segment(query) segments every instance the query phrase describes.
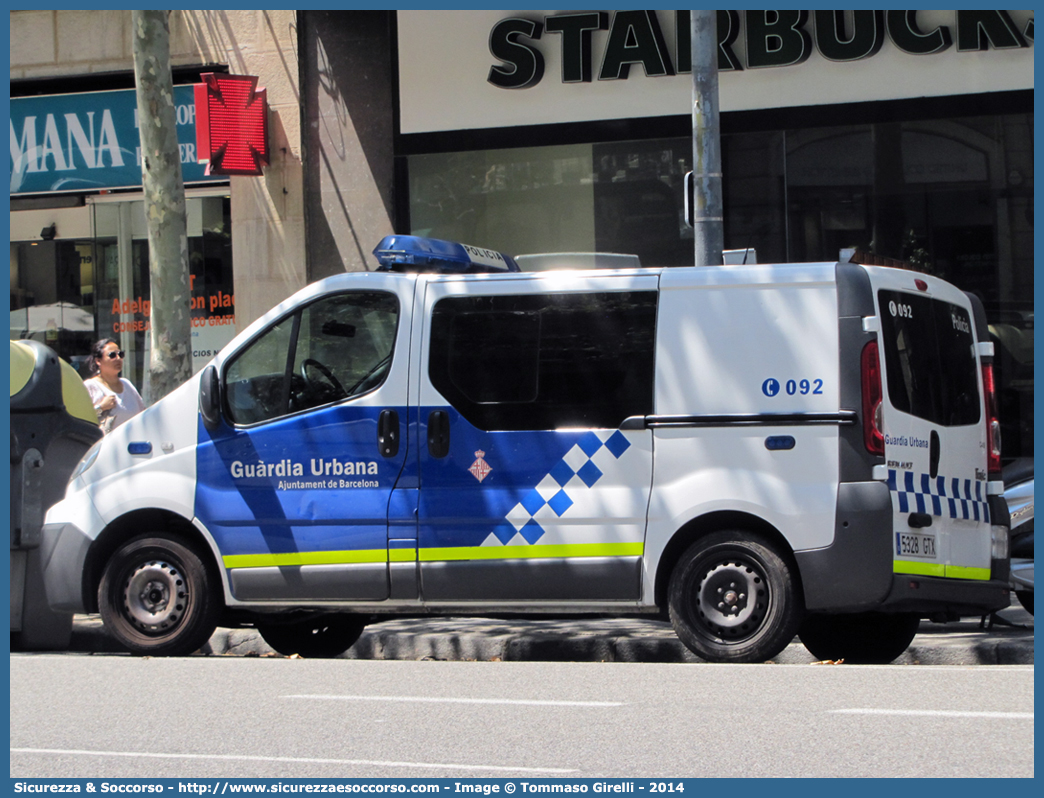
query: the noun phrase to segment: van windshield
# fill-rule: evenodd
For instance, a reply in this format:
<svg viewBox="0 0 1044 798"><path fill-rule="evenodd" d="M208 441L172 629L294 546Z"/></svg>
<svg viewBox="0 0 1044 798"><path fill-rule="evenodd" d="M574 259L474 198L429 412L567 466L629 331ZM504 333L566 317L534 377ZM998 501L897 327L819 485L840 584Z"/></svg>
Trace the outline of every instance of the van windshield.
<svg viewBox="0 0 1044 798"><path fill-rule="evenodd" d="M980 402L974 344L973 322L966 308L926 296L882 289L879 293L879 304L882 321L882 335L889 398L893 408L946 427L976 424L980 419Z"/></svg>

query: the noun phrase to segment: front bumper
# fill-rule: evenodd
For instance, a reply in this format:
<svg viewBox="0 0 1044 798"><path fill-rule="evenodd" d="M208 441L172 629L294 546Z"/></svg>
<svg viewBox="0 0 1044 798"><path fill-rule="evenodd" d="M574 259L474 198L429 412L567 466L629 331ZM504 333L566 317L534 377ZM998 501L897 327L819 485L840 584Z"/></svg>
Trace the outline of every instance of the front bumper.
<svg viewBox="0 0 1044 798"><path fill-rule="evenodd" d="M44 583L48 602L52 610L79 613L85 612L85 608L82 590L84 569L88 551L92 542L88 535L72 522L46 524L42 527L41 540L41 553Z"/></svg>

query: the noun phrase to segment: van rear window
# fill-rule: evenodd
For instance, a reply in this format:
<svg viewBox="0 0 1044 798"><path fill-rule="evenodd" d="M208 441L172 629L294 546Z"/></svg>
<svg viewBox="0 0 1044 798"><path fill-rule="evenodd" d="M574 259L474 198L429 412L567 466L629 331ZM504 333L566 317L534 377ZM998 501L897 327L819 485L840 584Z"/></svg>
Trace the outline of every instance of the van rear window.
<svg viewBox="0 0 1044 798"><path fill-rule="evenodd" d="M980 401L974 348L975 340L970 313L965 308L926 296L895 291L881 290L879 296L888 393L891 404L898 410L946 427L976 424L980 419Z"/></svg>

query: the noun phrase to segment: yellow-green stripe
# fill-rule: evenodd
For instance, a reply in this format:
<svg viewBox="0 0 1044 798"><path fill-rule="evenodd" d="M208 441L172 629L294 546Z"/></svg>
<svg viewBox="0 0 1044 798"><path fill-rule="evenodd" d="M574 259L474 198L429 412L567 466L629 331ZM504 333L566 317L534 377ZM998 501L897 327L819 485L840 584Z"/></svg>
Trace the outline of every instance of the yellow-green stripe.
<svg viewBox="0 0 1044 798"><path fill-rule="evenodd" d="M283 553L279 554L259 554L227 555L222 558L226 568L273 567L330 564L348 564L388 562L388 552L385 548L376 550L357 550Z"/></svg>
<svg viewBox="0 0 1044 798"><path fill-rule="evenodd" d="M990 580L992 571L988 568L973 567L912 561L904 561L894 560L893 565L893 573L920 575L971 580Z"/></svg>
<svg viewBox="0 0 1044 798"><path fill-rule="evenodd" d="M488 560L642 556L644 549L643 542L597 544L569 544L463 547L412 549L306 552L271 554L226 555L222 558L226 568L245 568L389 562L407 562L419 559L426 562L473 560Z"/></svg>
<svg viewBox="0 0 1044 798"><path fill-rule="evenodd" d="M942 577L945 576L945 566L940 563L930 563L911 561L903 561L895 560L893 563L893 572L901 574L910 574Z"/></svg>
<svg viewBox="0 0 1044 798"><path fill-rule="evenodd" d="M639 556L643 554L644 546L642 542L629 543L533 545L429 548L419 550L420 561L489 560L545 558L617 557L630 556Z"/></svg>
<svg viewBox="0 0 1044 798"><path fill-rule="evenodd" d="M990 580L992 571L988 568L968 567L964 566L948 565L944 568L946 577L976 580Z"/></svg>

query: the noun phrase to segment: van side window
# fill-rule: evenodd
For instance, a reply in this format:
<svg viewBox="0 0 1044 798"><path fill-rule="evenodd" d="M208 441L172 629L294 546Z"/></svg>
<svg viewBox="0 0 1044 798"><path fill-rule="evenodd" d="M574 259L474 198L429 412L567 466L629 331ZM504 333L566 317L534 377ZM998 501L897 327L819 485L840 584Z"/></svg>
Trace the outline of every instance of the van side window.
<svg viewBox="0 0 1044 798"><path fill-rule="evenodd" d="M289 317L278 322L237 355L225 372L225 392L228 414L235 424L251 424L284 415L286 403L284 396L287 356L291 343L295 317Z"/></svg>
<svg viewBox="0 0 1044 798"><path fill-rule="evenodd" d="M567 427L616 428L627 416L652 414L657 292L605 292L444 298L433 309L429 369L432 385L473 425L484 430L540 430Z"/></svg>
<svg viewBox="0 0 1044 798"><path fill-rule="evenodd" d="M253 424L350 398L373 390L382 383L390 367L398 319L398 300L394 295L382 292L350 292L322 298L274 324L231 361L225 372L227 410L232 422L241 425Z"/></svg>

